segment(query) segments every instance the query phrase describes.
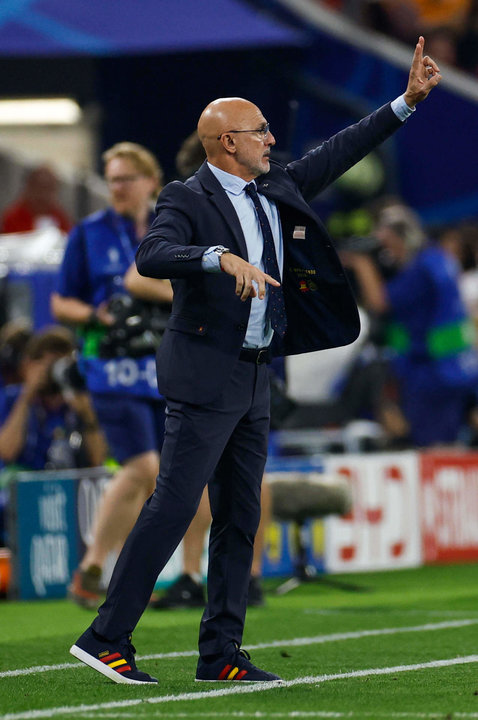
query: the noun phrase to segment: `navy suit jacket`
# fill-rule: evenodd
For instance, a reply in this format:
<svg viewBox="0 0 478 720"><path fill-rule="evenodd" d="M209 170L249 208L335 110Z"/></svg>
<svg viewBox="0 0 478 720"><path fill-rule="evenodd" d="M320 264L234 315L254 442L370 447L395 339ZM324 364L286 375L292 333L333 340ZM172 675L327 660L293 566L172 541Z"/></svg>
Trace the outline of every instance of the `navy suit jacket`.
<svg viewBox="0 0 478 720"><path fill-rule="evenodd" d="M243 302L235 295L235 278L225 273L207 273L202 268L202 255L212 245L223 245L244 259L248 259L246 244L238 217L222 187L205 162L195 175L183 183L175 181L167 185L159 196L156 208L157 216L137 252L136 261L139 273L153 278L171 278L174 290L172 313L158 352L157 362L159 390L165 397L195 404L209 403L218 397L238 358L248 324L250 300ZM307 203L403 124L387 104L358 123L347 128L301 158L283 167L271 160L269 172L256 179L258 189L278 206L282 228L284 247L283 287L288 326L286 334L280 345L273 342L273 354L290 355L349 344L357 338L360 327L356 303L328 233Z"/></svg>

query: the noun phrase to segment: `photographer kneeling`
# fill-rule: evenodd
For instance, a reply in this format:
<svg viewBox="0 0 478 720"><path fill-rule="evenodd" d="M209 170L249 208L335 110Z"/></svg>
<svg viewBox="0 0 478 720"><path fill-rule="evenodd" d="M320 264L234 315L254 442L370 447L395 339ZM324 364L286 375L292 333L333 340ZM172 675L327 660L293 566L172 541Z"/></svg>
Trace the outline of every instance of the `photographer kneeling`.
<svg viewBox="0 0 478 720"><path fill-rule="evenodd" d="M0 458L6 466L13 465L26 470L56 469L100 465L104 460L106 447L89 394L77 371L74 359L75 344L72 335L66 328L52 326L32 336L26 345L19 370L24 382L5 385L0 395Z"/></svg>

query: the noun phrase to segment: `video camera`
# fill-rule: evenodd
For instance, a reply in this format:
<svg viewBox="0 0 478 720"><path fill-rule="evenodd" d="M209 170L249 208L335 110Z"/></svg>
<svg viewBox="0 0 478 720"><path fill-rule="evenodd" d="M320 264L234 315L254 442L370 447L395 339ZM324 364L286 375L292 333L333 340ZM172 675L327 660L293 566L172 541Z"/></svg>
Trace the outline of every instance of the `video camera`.
<svg viewBox="0 0 478 720"><path fill-rule="evenodd" d="M108 328L99 345L99 356L103 358L140 357L150 354L155 354L160 342L170 315L170 306L144 302L124 294L118 294L111 297L106 308L115 319L113 325Z"/></svg>

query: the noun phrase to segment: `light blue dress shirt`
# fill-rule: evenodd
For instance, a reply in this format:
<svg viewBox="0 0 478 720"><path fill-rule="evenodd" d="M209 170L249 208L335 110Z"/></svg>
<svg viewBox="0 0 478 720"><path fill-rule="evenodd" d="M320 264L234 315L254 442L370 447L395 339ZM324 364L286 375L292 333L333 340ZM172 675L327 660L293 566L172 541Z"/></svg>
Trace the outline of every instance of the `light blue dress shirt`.
<svg viewBox="0 0 478 720"><path fill-rule="evenodd" d="M240 177L226 172L208 163L208 166L222 186L236 211L244 236L247 248L248 262L252 265L264 271L262 259L263 247L263 239L258 218L252 200L245 192L245 188L248 183ZM267 284L265 299L261 300L256 296L252 299L249 320L244 342L244 347L251 348L266 347L270 344L273 334L270 322L266 317L267 299ZM276 205L261 194L258 194L269 221L273 235L278 263L282 278L283 264L283 245L281 225ZM220 272L220 258L214 251L214 245L203 256L203 269L210 272Z"/></svg>
<svg viewBox="0 0 478 720"><path fill-rule="evenodd" d="M252 200L245 192L245 188L248 183L241 178L217 168L208 162L208 166L225 191L238 216L247 246L248 262L264 271L262 260L263 244L263 239L258 218ZM244 342L244 346L249 348L266 347L270 344L273 335L273 331L270 324L266 317L267 297L267 284L266 295L262 301L257 297L252 299L249 320ZM258 194L267 216L272 230L281 278L283 273L283 244L282 231L278 211L275 203L269 200L264 195ZM211 246L204 254L202 260L203 269L207 272L221 273L220 258L214 251L215 246ZM407 105L403 95L391 102L391 109L403 123L415 110Z"/></svg>
<svg viewBox="0 0 478 720"><path fill-rule="evenodd" d="M391 102L391 108L395 114L402 122L406 120L413 112L415 112L416 108L410 108L407 104L404 98L404 95L402 95Z"/></svg>

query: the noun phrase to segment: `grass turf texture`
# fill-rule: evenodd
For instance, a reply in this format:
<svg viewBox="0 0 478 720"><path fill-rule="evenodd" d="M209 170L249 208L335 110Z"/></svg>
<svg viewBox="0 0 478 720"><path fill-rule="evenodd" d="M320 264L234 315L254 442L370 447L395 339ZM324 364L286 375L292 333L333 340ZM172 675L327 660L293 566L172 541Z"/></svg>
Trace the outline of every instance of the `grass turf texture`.
<svg viewBox="0 0 478 720"><path fill-rule="evenodd" d="M24 718L51 717L62 718L260 718L397 718L401 720L478 718L478 662L403 671L401 667L469 656L478 656L478 565L459 565L380 573L334 576L322 582L303 585L282 597L273 594L278 582L267 583L267 607L249 610L243 646L270 645L252 651L252 662L282 676L287 681L311 677L320 679L275 689L229 683L194 683L199 611L147 611L134 634L139 668L159 678L159 685L138 687L115 684L74 661L67 650L95 615L64 601L0 603L0 720L12 715ZM67 663L67 668L16 676L5 675L6 671ZM387 667L386 673L332 679L326 676ZM330 579L357 585L360 591L351 591L326 584ZM176 653L185 655L141 660L141 656Z"/></svg>

